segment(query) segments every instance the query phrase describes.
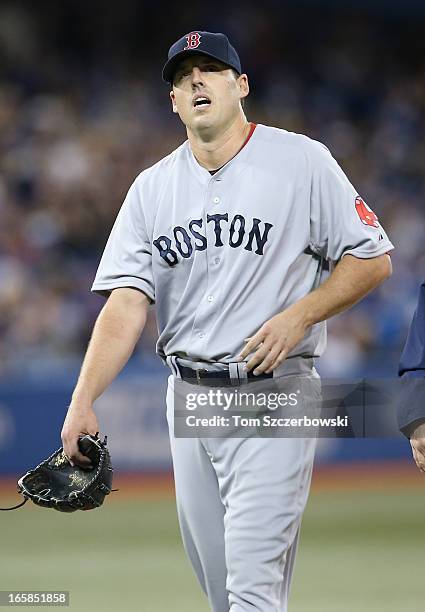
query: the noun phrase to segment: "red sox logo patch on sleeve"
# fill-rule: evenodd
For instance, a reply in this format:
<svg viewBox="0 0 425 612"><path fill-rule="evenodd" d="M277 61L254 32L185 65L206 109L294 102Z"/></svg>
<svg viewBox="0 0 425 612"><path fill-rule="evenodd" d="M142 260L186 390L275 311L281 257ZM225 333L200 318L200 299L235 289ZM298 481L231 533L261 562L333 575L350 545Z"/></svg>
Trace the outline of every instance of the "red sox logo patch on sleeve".
<svg viewBox="0 0 425 612"><path fill-rule="evenodd" d="M361 197L357 196L355 200L355 204L356 210L359 216L362 223L369 226L377 228L379 227L379 223L377 215L376 215L364 201Z"/></svg>
<svg viewBox="0 0 425 612"><path fill-rule="evenodd" d="M200 45L201 40L201 35L197 32L193 32L187 35L186 34L187 44L185 48L184 46L184 50L188 50L195 49Z"/></svg>

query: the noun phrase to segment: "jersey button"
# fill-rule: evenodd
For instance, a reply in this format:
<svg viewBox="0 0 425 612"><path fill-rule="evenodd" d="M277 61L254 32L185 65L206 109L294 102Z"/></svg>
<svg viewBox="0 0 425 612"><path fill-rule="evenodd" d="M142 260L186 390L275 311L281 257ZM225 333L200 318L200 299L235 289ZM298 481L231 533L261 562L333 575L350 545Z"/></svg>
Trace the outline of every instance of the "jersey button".
<svg viewBox="0 0 425 612"><path fill-rule="evenodd" d="M214 259L214 264L218 264L220 263L220 259L221 258L217 257Z"/></svg>
<svg viewBox="0 0 425 612"><path fill-rule="evenodd" d="M207 299L209 303L210 302L213 302L214 300L214 296L212 295L208 295Z"/></svg>
<svg viewBox="0 0 425 612"><path fill-rule="evenodd" d="M220 201L220 197L217 196L213 198L213 203L218 204Z"/></svg>
<svg viewBox="0 0 425 612"><path fill-rule="evenodd" d="M199 338L203 338L205 337L205 333L201 332L198 334Z"/></svg>

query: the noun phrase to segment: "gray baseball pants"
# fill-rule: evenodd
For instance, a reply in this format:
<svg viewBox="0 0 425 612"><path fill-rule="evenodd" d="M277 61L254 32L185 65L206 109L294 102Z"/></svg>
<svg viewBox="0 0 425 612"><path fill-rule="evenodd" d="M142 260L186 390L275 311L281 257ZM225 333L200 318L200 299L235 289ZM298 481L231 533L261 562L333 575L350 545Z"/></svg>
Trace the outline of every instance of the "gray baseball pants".
<svg viewBox="0 0 425 612"><path fill-rule="evenodd" d="M286 612L302 514L308 498L316 443L315 438L260 438L174 438L174 377L170 376L168 381L167 400L167 414L173 463L178 517L184 546L203 590L208 598L212 612ZM193 391L194 385L180 381L179 385ZM317 372L309 372L317 384ZM250 389L259 383L253 382L246 386Z"/></svg>

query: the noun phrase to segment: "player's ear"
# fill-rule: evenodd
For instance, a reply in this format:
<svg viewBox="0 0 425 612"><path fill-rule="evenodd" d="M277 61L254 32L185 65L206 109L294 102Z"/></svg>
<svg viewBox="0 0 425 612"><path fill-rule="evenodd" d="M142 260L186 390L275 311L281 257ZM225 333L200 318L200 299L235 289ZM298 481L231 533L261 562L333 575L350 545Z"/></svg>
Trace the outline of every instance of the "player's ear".
<svg viewBox="0 0 425 612"><path fill-rule="evenodd" d="M175 96L173 90L171 90L170 93L170 97L172 104L172 109L173 113L178 113L177 108L175 100Z"/></svg>
<svg viewBox="0 0 425 612"><path fill-rule="evenodd" d="M249 93L250 89L249 88L249 84L247 75L244 73L238 76L238 82L240 94L241 99L247 97Z"/></svg>

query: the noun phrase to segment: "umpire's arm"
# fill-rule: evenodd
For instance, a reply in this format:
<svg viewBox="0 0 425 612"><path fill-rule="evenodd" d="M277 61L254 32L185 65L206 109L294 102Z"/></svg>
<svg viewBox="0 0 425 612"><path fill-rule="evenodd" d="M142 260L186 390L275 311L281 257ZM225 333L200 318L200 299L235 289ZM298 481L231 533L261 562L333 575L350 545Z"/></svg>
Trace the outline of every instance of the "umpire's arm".
<svg viewBox="0 0 425 612"><path fill-rule="evenodd" d="M80 373L64 423L61 435L65 454L71 461L83 466L87 465L91 462L78 451L78 436L88 433L94 435L99 431L98 421L93 408L94 401L101 395L122 369L130 357L145 325L150 302L148 297L140 290L128 287L113 289L98 317L83 362Z"/></svg>
<svg viewBox="0 0 425 612"><path fill-rule="evenodd" d="M425 281L420 285L417 306L411 324L403 352L401 356L399 367L400 383L400 394L398 399L397 410L398 423L401 431L410 439L413 457L418 468L425 473Z"/></svg>

